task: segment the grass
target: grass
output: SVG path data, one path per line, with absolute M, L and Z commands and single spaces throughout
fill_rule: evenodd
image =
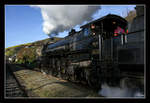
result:
M 6 48 L 6 50 L 9 49 L 15 48 L 23 46 L 28 46 L 32 44 L 33 43 L 25 43 L 27 44 L 22 44 L 10 47 Z

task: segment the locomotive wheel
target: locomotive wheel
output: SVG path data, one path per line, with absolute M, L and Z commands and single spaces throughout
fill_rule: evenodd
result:
M 98 85 L 98 79 L 94 78 L 90 78 L 92 79 L 88 79 L 88 83 L 91 88 L 96 89 L 100 88 L 100 85 Z
M 99 89 L 100 87 L 98 77 L 96 75 L 96 71 L 91 71 L 91 73 L 88 79 L 88 83 L 91 88 L 95 89 Z

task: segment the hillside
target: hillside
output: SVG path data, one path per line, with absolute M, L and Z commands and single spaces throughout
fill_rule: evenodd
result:
M 22 64 L 28 64 L 35 65 L 35 62 L 40 55 L 41 57 L 41 53 L 42 51 L 43 45 L 48 43 L 49 44 L 56 42 L 62 39 L 63 38 L 54 37 L 54 39 L 53 40 L 48 38 L 43 40 L 38 41 L 30 43 L 18 45 L 11 47 L 5 49 L 5 54 L 6 60 L 12 61 L 13 63 Z
M 136 16 L 136 11 L 131 11 L 127 14 L 129 15 L 124 18 L 127 20 L 130 24 Z

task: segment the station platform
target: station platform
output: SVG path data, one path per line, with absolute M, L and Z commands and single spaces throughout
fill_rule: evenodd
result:
M 85 98 L 94 97 L 92 98 L 97 98 L 101 97 L 99 94 L 94 91 L 86 87 L 69 82 L 65 80 L 60 79 L 53 76 L 44 74 L 40 72 L 31 70 L 24 67 L 21 67 L 17 65 L 11 65 L 10 68 L 13 73 L 26 93 L 28 97 L 28 98 L 31 97 L 54 98 L 62 98 L 60 97 L 67 98 L 74 97 Z

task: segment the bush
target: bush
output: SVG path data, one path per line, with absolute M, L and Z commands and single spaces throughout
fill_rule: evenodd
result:
M 36 53 L 34 48 L 22 48 L 17 54 L 17 59 L 18 59 L 17 63 L 23 63 L 24 65 L 24 63 L 28 64 L 32 64 L 36 59 Z
M 15 53 L 14 49 L 8 49 L 10 50 L 6 50 L 5 55 L 9 57 L 13 55 L 14 53 L 15 55 Z

